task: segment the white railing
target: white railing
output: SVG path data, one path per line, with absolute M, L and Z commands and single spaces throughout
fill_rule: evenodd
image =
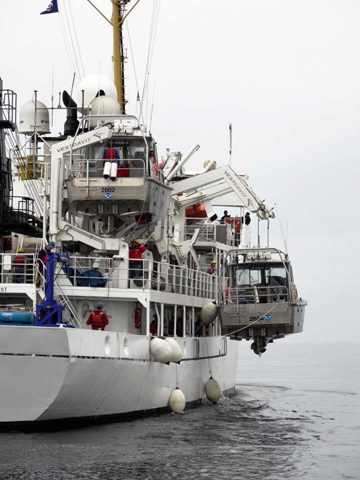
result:
M 148 259 L 130 260 L 128 263 L 117 258 L 70 256 L 69 265 L 57 273 L 57 279 L 64 287 L 67 278 L 72 286 L 86 287 L 109 288 L 139 288 L 169 292 L 206 298 L 215 298 L 220 278 L 202 271 L 158 262 Z M 98 268 L 93 268 L 94 263 L 100 264 Z
M 148 258 L 136 260 L 122 261 L 118 258 L 102 257 L 89 257 L 73 255 L 69 257 L 68 262 L 58 263 L 56 271 L 56 287 L 61 290 L 60 295 L 64 294 L 62 290 L 65 286 L 107 288 L 138 288 L 161 291 L 212 299 L 216 298 L 219 287 L 220 278 L 200 270 L 192 269 L 180 266 L 161 263 Z M 0 254 L 0 283 L 9 283 L 34 284 L 45 293 L 45 284 L 46 266 L 39 260 L 35 254 L 14 254 Z M 99 264 L 99 268 L 93 268 L 94 263 Z
M 224 304 L 227 306 L 232 307 L 238 312 L 245 309 L 249 305 L 251 305 L 285 303 L 290 301 L 288 288 L 284 286 L 263 286 L 259 285 L 253 286 L 247 286 L 236 288 L 228 288 L 225 292 Z
M 240 244 L 241 238 L 241 230 L 243 226 L 237 231 L 235 231 L 237 224 L 227 223 L 219 223 L 218 221 L 212 222 L 207 219 L 188 217 L 185 220 L 185 233 L 187 238 L 191 238 L 197 228 L 199 231 L 198 242 L 217 242 L 236 247 Z
M 8 283 L 31 284 L 35 283 L 36 267 L 35 255 L 26 253 L 0 253 L 0 283 Z
M 119 159 L 85 159 L 73 158 L 73 162 L 67 161 L 65 163 L 65 178 L 79 178 L 83 179 L 96 178 L 103 178 L 104 172 L 104 167 L 106 162 L 117 163 L 117 178 L 145 178 L 145 161 L 142 159 L 125 159 L 120 161 Z

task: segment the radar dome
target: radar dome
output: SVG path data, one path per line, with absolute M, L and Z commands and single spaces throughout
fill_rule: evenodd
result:
M 111 117 L 95 118 L 90 120 L 90 127 L 94 127 L 98 125 L 103 125 L 109 122 L 114 122 L 115 118 L 114 119 L 113 115 L 121 115 L 121 108 L 117 100 L 111 97 L 102 95 L 93 99 L 89 105 L 88 110 L 90 115 L 111 115 Z
M 117 92 L 116 88 L 114 84 L 109 78 L 99 75 L 94 74 L 86 77 L 79 84 L 77 89 L 76 98 L 76 102 L 80 110 L 82 106 L 82 90 L 84 90 L 84 103 L 85 109 L 89 104 L 96 96 L 98 92 L 102 90 L 106 96 L 112 98 L 117 99 Z
M 29 101 L 23 105 L 20 111 L 19 122 L 19 133 L 27 134 L 29 135 L 33 134 L 35 129 L 39 133 L 43 134 L 50 133 L 49 112 L 45 104 L 39 101 L 36 102 L 36 129 L 35 126 L 35 101 Z

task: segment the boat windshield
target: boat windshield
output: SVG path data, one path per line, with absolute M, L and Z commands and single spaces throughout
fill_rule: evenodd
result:
M 235 272 L 234 279 L 235 283 L 234 287 L 255 286 L 263 286 L 280 287 L 287 286 L 287 275 L 286 270 L 283 264 L 268 264 L 264 265 L 254 264 L 255 265 L 247 264 L 234 267 Z

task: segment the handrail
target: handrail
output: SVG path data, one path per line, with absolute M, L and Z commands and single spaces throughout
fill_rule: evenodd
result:
M 140 127 L 140 123 L 136 116 L 131 115 L 114 114 L 110 115 L 87 115 L 83 116 L 79 124 L 73 139 L 73 142 L 70 149 L 70 160 L 72 161 L 73 150 L 73 146 L 77 137 L 79 133 L 80 129 L 84 129 L 85 120 L 93 118 L 93 119 L 98 118 L 113 118 L 114 120 L 119 119 L 134 119 L 137 123 L 138 126 L 136 127 L 140 132 L 145 144 L 146 152 L 146 159 L 150 158 L 149 157 L 149 147 L 145 137 L 144 133 Z
M 71 255 L 67 266 L 61 266 L 56 275 L 56 287 L 63 296 L 65 286 L 81 287 L 94 286 L 107 289 L 116 288 L 129 289 L 138 288 L 161 291 L 212 299 L 216 299 L 218 287 L 222 281 L 220 277 L 209 274 L 204 271 L 192 269 L 181 266 L 158 262 L 148 258 L 136 260 L 137 263 L 116 260 L 110 257 L 91 257 Z M 9 254 L 0 253 L 0 283 L 14 283 L 15 274 L 20 278 L 15 283 L 37 283 L 38 287 L 45 292 L 45 279 L 46 265 L 33 254 L 23 254 L 31 259 L 27 264 L 30 273 L 23 279 L 23 271 L 15 272 L 13 258 L 19 254 Z M 99 263 L 98 275 L 86 274 L 92 269 L 94 262 Z M 41 265 L 41 269 L 37 268 Z
M 257 285 L 251 285 L 238 288 L 230 288 L 226 290 L 226 294 L 224 300 L 224 306 L 235 307 L 237 311 L 244 309 L 249 305 L 256 305 L 278 303 L 291 303 L 291 298 L 289 294 L 289 289 L 285 286 Z
M 69 161 L 65 161 L 65 167 L 69 167 L 69 171 L 67 179 L 80 178 L 85 178 L 89 181 L 89 178 L 103 178 L 104 166 L 107 161 L 110 161 L 112 163 L 116 163 L 120 161 L 119 159 L 109 160 L 105 160 L 101 158 L 94 159 L 86 158 L 88 159 L 79 158 L 71 162 Z M 145 178 L 146 165 L 144 159 L 130 159 L 121 159 L 121 163 L 122 162 L 130 163 L 135 161 L 142 165 L 141 167 L 135 167 L 124 165 L 117 166 L 119 170 L 122 167 L 126 167 L 129 173 L 129 177 L 116 177 L 119 178 Z M 141 175 L 130 175 L 135 172 L 135 173 L 139 172 Z M 101 167 L 97 166 L 99 162 L 103 163 Z

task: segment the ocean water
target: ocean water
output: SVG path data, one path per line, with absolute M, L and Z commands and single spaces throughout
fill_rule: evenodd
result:
M 237 378 L 237 394 L 229 399 L 223 399 L 216 405 L 204 405 L 187 411 L 182 415 L 167 414 L 133 421 L 61 432 L 24 434 L 14 433 L 0 433 L 0 479 L 55 479 L 100 479 L 153 480 L 182 479 L 309 479 L 360 479 L 360 344 L 305 345 L 283 340 L 269 346 L 266 354 L 259 358 L 250 351 L 249 343 L 240 344 Z

